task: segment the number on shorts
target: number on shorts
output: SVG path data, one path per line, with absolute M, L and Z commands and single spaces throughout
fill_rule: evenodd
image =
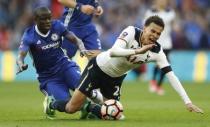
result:
M 119 86 L 115 86 L 116 90 L 113 95 L 115 96 L 119 96 L 120 92 L 120 87 Z

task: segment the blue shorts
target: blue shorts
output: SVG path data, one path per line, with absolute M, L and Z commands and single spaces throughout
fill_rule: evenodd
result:
M 39 79 L 40 85 L 40 90 L 45 94 L 50 95 L 48 96 L 52 96 L 57 100 L 67 100 L 71 98 L 70 90 L 74 90 L 78 87 L 80 78 L 81 76 L 79 68 L 76 64 L 69 64 L 62 68 L 58 73 L 53 76 Z
M 101 43 L 99 39 L 99 36 L 94 25 L 92 24 L 90 24 L 85 26 L 74 28 L 69 28 L 67 29 L 73 32 L 73 33 L 83 41 L 86 49 L 89 50 L 101 50 Z M 75 55 L 78 48 L 77 47 L 75 44 L 70 42 L 66 39 L 64 39 L 62 44 L 62 48 L 63 48 L 67 51 L 67 55 L 71 58 Z

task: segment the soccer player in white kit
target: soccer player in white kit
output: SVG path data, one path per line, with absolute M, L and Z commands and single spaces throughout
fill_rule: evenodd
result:
M 175 11 L 167 5 L 169 5 L 169 0 L 155 0 L 154 2 L 154 6 L 152 6 L 152 8 L 146 11 L 145 18 L 146 19 L 149 17 L 153 15 L 157 15 L 163 19 L 165 26 L 165 27 L 160 37 L 157 41 L 161 46 L 163 48 L 163 52 L 164 52 L 168 60 L 169 60 L 169 54 L 172 48 L 172 41 L 171 36 L 172 24 L 176 16 Z M 161 86 L 164 79 L 164 72 L 163 72 L 160 70 L 159 70 L 158 66 L 155 66 L 153 72 L 152 81 L 151 79 L 149 89 L 151 92 L 155 92 L 159 95 L 164 95 L 165 92 Z
M 117 39 L 115 43 L 112 48 L 107 51 L 100 53 L 97 57 L 90 60 L 83 73 L 81 78 L 79 87 L 75 91 L 70 101 L 65 104 L 65 112 L 70 113 L 74 113 L 77 111 L 79 111 L 87 97 L 91 97 L 91 91 L 99 88 L 104 98 L 104 100 L 109 99 L 113 99 L 120 100 L 120 93 L 121 85 L 128 71 L 138 66 L 143 63 L 155 62 L 158 66 L 166 75 L 171 85 L 182 98 L 188 110 L 199 113 L 203 113 L 203 111 L 192 103 L 190 99 L 182 86 L 180 82 L 173 72 L 169 63 L 168 62 L 160 44 L 156 43 L 161 34 L 164 28 L 164 22 L 160 17 L 156 16 L 150 16 L 146 21 L 143 30 L 140 29 L 133 26 L 129 26 L 125 28 Z M 89 104 L 86 108 L 87 111 L 93 113 L 99 118 L 101 118 L 101 106 L 94 104 Z

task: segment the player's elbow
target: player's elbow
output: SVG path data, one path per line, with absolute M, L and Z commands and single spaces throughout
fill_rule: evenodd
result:
M 114 51 L 110 51 L 110 57 L 116 57 L 116 53 Z
M 110 57 L 113 57 L 114 56 L 113 52 L 110 52 Z

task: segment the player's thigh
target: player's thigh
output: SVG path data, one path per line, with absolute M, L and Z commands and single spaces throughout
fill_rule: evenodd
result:
M 123 81 L 125 77 L 126 76 L 120 76 L 122 77 L 114 78 L 109 78 L 103 81 L 100 85 L 101 85 L 100 90 L 103 95 L 106 99 L 113 99 L 120 100 L 121 92 L 121 86 Z
M 78 48 L 77 47 L 75 44 L 70 42 L 69 40 L 65 39 L 64 39 L 62 44 L 62 48 L 66 50 L 68 57 L 71 58 L 74 56 L 75 56 L 76 53 Z
M 79 110 L 80 110 L 84 103 L 86 99 L 86 95 L 81 92 L 82 91 L 76 90 L 75 90 L 73 95 L 70 101 L 67 103 L 66 107 L 66 111 L 70 113 L 73 113 Z
M 81 76 L 81 75 L 79 67 L 75 64 L 76 65 L 71 65 L 67 67 L 68 68 L 64 70 L 63 73 L 64 77 L 63 75 L 65 83 L 70 89 L 74 90 L 78 87 Z
M 97 72 L 93 69 L 95 69 L 94 66 L 95 62 L 95 58 L 94 58 L 92 59 L 91 59 L 83 72 L 81 77 L 78 89 L 84 94 L 88 97 L 91 97 L 92 95 L 92 90 L 97 88 L 95 84 L 97 84 L 94 82 L 98 79 L 94 78 L 94 75 L 97 75 Z
M 48 82 L 42 90 L 42 92 L 43 92 L 49 96 L 53 96 L 56 100 L 67 100 L 71 97 L 69 92 L 69 88 L 63 83 L 58 82 L 54 81 L 50 81 L 52 82 Z

